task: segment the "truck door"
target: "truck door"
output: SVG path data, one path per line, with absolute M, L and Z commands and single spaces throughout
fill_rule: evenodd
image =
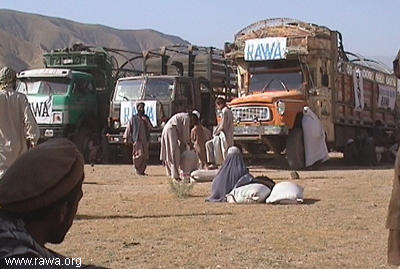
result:
M 214 126 L 217 124 L 216 115 L 215 100 L 213 92 L 213 90 L 210 86 L 208 81 L 204 79 L 199 81 L 197 86 L 196 86 L 196 90 L 200 91 L 201 104 L 199 108 L 198 108 L 201 114 L 201 119 L 205 121 L 205 125 L 208 126 Z M 199 89 L 197 89 L 198 86 Z
M 307 94 L 307 102 L 310 107 L 313 111 L 320 119 L 325 131 L 329 142 L 334 140 L 334 127 L 332 119 L 332 94 L 334 90 L 335 84 L 330 60 L 323 59 L 319 59 L 316 64 L 316 67 L 314 71 L 314 87 L 309 89 L 306 94 Z
M 190 110 L 192 110 L 194 107 L 193 80 L 186 80 L 180 79 L 182 80 L 177 80 L 175 89 L 173 106 L 173 113 L 182 112 Z
M 90 115 L 93 117 L 97 114 L 97 110 L 96 93 L 95 88 L 91 80 L 81 79 L 76 79 L 73 84 L 70 107 L 71 106 L 70 116 L 73 123 L 77 124 L 81 121 L 83 117 Z M 96 118 L 93 118 L 90 120 L 96 120 Z

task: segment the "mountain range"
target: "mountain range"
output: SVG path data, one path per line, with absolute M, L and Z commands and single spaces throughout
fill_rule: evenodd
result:
M 179 37 L 171 35 L 164 34 L 151 29 L 131 30 L 121 30 L 97 24 L 86 24 L 64 19 L 39 15 L 4 9 L 0 9 L 0 67 L 6 65 L 11 67 L 18 71 L 29 68 L 43 66 L 43 52 L 70 47 L 76 43 L 80 43 L 91 46 L 97 46 L 136 51 L 140 51 L 157 48 L 168 45 L 177 44 L 189 44 L 189 42 Z
M 169 35 L 150 29 L 132 30 L 121 30 L 98 24 L 85 24 L 65 19 L 34 14 L 5 9 L 0 9 L 0 67 L 7 65 L 12 67 L 17 71 L 29 68 L 43 66 L 43 52 L 70 47 L 76 43 L 81 43 L 85 45 L 107 47 L 135 51 L 141 51 L 174 44 L 189 44 L 189 42 L 177 36 Z M 375 59 L 384 63 L 391 69 L 394 57 L 384 56 L 367 56 L 367 58 Z

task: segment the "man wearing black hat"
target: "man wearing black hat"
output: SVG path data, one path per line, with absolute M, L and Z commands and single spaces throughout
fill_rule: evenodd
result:
M 25 153 L 14 162 L 5 173 L 0 183 L 0 267 L 21 268 L 11 264 L 9 262 L 28 261 L 34 266 L 28 268 L 73 268 L 82 267 L 80 261 L 65 257 L 45 247 L 46 243 L 60 244 L 71 226 L 76 214 L 79 202 L 83 195 L 82 186 L 84 175 L 83 157 L 74 144 L 66 139 L 54 139 L 40 145 Z M 43 264 L 53 262 L 52 266 L 47 267 Z M 102 268 L 88 266 L 83 268 Z M 45 163 L 46 168 L 42 167 Z
M 132 116 L 130 120 L 123 136 L 125 143 L 132 143 L 132 157 L 135 170 L 137 175 L 145 175 L 145 171 L 149 157 L 149 133 L 152 126 L 149 117 L 145 113 L 145 105 L 143 102 L 137 103 L 137 114 Z
M 38 126 L 30 108 L 28 101 L 25 95 L 15 91 L 16 74 L 10 67 L 5 67 L 0 70 L 0 153 L 0 178 L 10 165 L 23 153 L 27 150 L 27 140 L 32 144 L 37 143 L 40 133 Z

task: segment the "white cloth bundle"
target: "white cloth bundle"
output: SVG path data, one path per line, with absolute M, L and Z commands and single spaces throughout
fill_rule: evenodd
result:
M 305 159 L 305 166 L 307 167 L 312 165 L 319 160 L 323 162 L 329 159 L 327 146 L 325 140 L 325 132 L 321 122 L 317 115 L 308 107 L 304 107 L 303 114 L 302 123 L 303 135 L 304 139 Z
M 266 199 L 266 203 L 270 203 L 291 204 L 302 203 L 303 201 L 303 194 L 304 188 L 295 183 L 287 181 L 283 181 L 285 182 L 280 182 L 274 185 L 274 186 L 269 197 Z
M 226 195 L 227 201 L 229 203 L 261 203 L 265 201 L 268 196 L 271 192 L 271 190 L 266 186 L 262 184 L 256 183 L 251 183 L 253 184 L 249 184 L 236 188 L 234 188 L 230 193 Z
M 190 176 L 191 181 L 200 182 L 212 182 L 212 181 L 217 174 L 219 170 L 219 169 L 210 170 L 200 169 L 198 170 L 196 170 L 191 173 Z

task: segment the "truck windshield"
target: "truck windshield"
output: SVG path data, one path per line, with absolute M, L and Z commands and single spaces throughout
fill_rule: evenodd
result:
M 146 79 L 124 80 L 118 82 L 114 96 L 114 101 L 124 101 L 145 99 L 154 98 L 160 100 L 170 99 L 173 86 L 173 79 L 148 78 Z
M 70 84 L 70 80 L 65 78 L 30 78 L 28 79 L 21 79 L 17 81 L 17 85 L 16 90 L 21 93 L 35 95 L 33 94 L 48 95 L 63 95 L 67 93 L 69 84 Z
M 302 86 L 302 72 L 288 72 L 286 73 L 255 73 L 251 74 L 250 83 L 250 92 L 261 91 L 265 92 L 266 91 L 286 91 L 295 89 L 300 90 Z

